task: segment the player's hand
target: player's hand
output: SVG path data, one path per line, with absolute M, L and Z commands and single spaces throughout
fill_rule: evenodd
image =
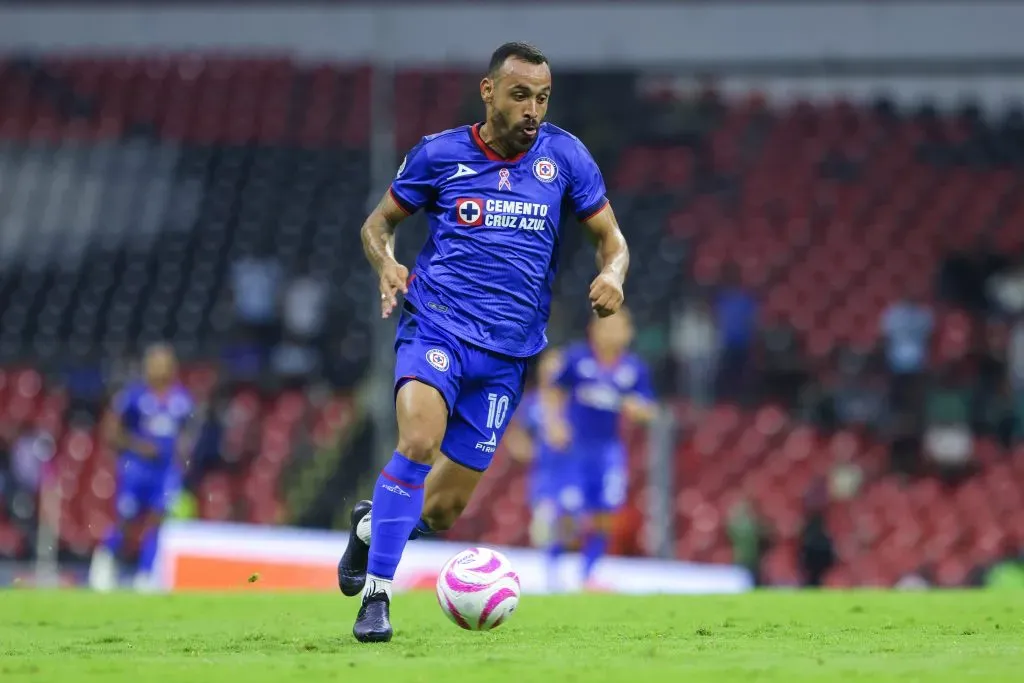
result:
M 569 446 L 572 436 L 571 429 L 565 420 L 554 420 L 547 425 L 546 436 L 551 446 L 558 450 L 563 450 Z
M 382 318 L 387 319 L 397 305 L 397 297 L 398 291 L 406 295 L 409 272 L 407 268 L 396 261 L 391 261 L 384 264 L 380 271 L 379 284 Z
M 155 458 L 158 452 L 156 444 L 150 440 L 144 439 L 136 439 L 132 445 L 132 451 L 145 458 Z
M 628 420 L 632 422 L 644 423 L 653 418 L 654 412 L 653 408 L 650 403 L 638 396 L 632 395 L 628 395 L 623 398 L 622 405 L 622 411 Z
M 589 293 L 589 299 L 593 310 L 600 317 L 607 317 L 617 312 L 622 305 L 624 298 L 622 283 L 619 278 L 611 274 L 602 272 L 592 282 Z

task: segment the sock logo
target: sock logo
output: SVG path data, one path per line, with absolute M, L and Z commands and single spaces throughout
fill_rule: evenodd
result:
M 384 483 L 381 487 L 390 492 L 406 497 L 411 497 L 411 495 L 403 489 L 397 484 L 390 484 Z

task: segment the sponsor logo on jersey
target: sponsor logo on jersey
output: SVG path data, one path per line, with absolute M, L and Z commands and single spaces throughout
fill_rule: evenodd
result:
M 479 199 L 469 198 L 461 198 L 456 201 L 456 210 L 457 220 L 460 225 L 471 226 L 480 226 L 484 221 L 483 201 Z
M 485 217 L 483 223 L 484 227 L 509 228 L 523 230 L 542 231 L 546 229 L 546 220 L 549 210 L 548 204 L 496 199 L 487 199 L 484 204 Z
M 456 200 L 456 220 L 459 225 L 474 227 L 478 226 L 536 231 L 543 231 L 547 229 L 546 219 L 549 213 L 549 204 L 497 199 L 460 198 Z
M 533 165 L 533 172 L 536 178 L 542 182 L 549 183 L 555 180 L 558 175 L 558 168 L 552 159 L 545 157 L 541 157 L 536 160 Z
M 461 177 L 477 175 L 477 172 L 471 168 L 463 164 L 459 163 L 456 170 L 452 175 L 447 178 L 447 180 L 452 180 Z
M 427 351 L 426 358 L 429 364 L 437 370 L 441 372 L 446 372 L 450 366 L 450 362 L 446 353 L 439 349 L 434 348 Z

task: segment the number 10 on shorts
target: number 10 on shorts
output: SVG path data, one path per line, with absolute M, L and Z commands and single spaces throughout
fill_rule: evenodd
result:
M 505 395 L 500 396 L 491 392 L 488 396 L 489 405 L 487 423 L 487 429 L 496 430 L 501 429 L 506 419 L 509 406 L 509 397 Z

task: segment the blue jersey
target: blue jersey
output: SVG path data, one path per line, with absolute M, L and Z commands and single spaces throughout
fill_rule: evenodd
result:
M 389 191 L 397 204 L 410 214 L 422 208 L 428 216 L 429 237 L 412 270 L 408 298 L 421 316 L 465 342 L 509 357 L 524 358 L 538 354 L 547 343 L 545 332 L 556 270 L 562 213 L 571 209 L 582 221 L 606 208 L 605 183 L 593 158 L 579 139 L 545 122 L 530 150 L 513 158 L 502 159 L 479 138 L 479 123 L 425 137 L 407 154 Z
M 531 464 L 534 475 L 546 473 L 553 468 L 555 459 L 560 454 L 546 441 L 543 418 L 544 407 L 538 392 L 532 392 L 523 398 L 519 413 L 522 417 L 523 425 L 530 437 L 533 445 L 533 457 Z
M 630 395 L 638 395 L 649 400 L 653 400 L 653 392 L 647 367 L 637 356 L 628 352 L 611 365 L 601 365 L 588 344 L 577 344 L 566 350 L 556 383 L 568 393 L 567 419 L 572 431 L 573 451 L 581 446 L 620 444 L 619 420 L 623 399 Z
M 532 392 L 524 397 L 517 416 L 530 437 L 533 445 L 533 457 L 530 464 L 530 476 L 528 488 L 529 498 L 532 505 L 536 506 L 545 501 L 558 503 L 563 491 L 576 483 L 577 469 L 576 465 L 566 453 L 552 447 L 545 439 L 543 416 L 544 407 L 538 392 Z
M 175 386 L 162 395 L 152 391 L 141 382 L 128 386 L 115 400 L 114 407 L 125 431 L 130 437 L 151 442 L 156 446 L 157 453 L 155 458 L 148 458 L 130 450 L 121 453 L 122 458 L 165 468 L 175 465 L 175 456 L 181 434 L 193 411 L 192 401 L 183 387 Z

